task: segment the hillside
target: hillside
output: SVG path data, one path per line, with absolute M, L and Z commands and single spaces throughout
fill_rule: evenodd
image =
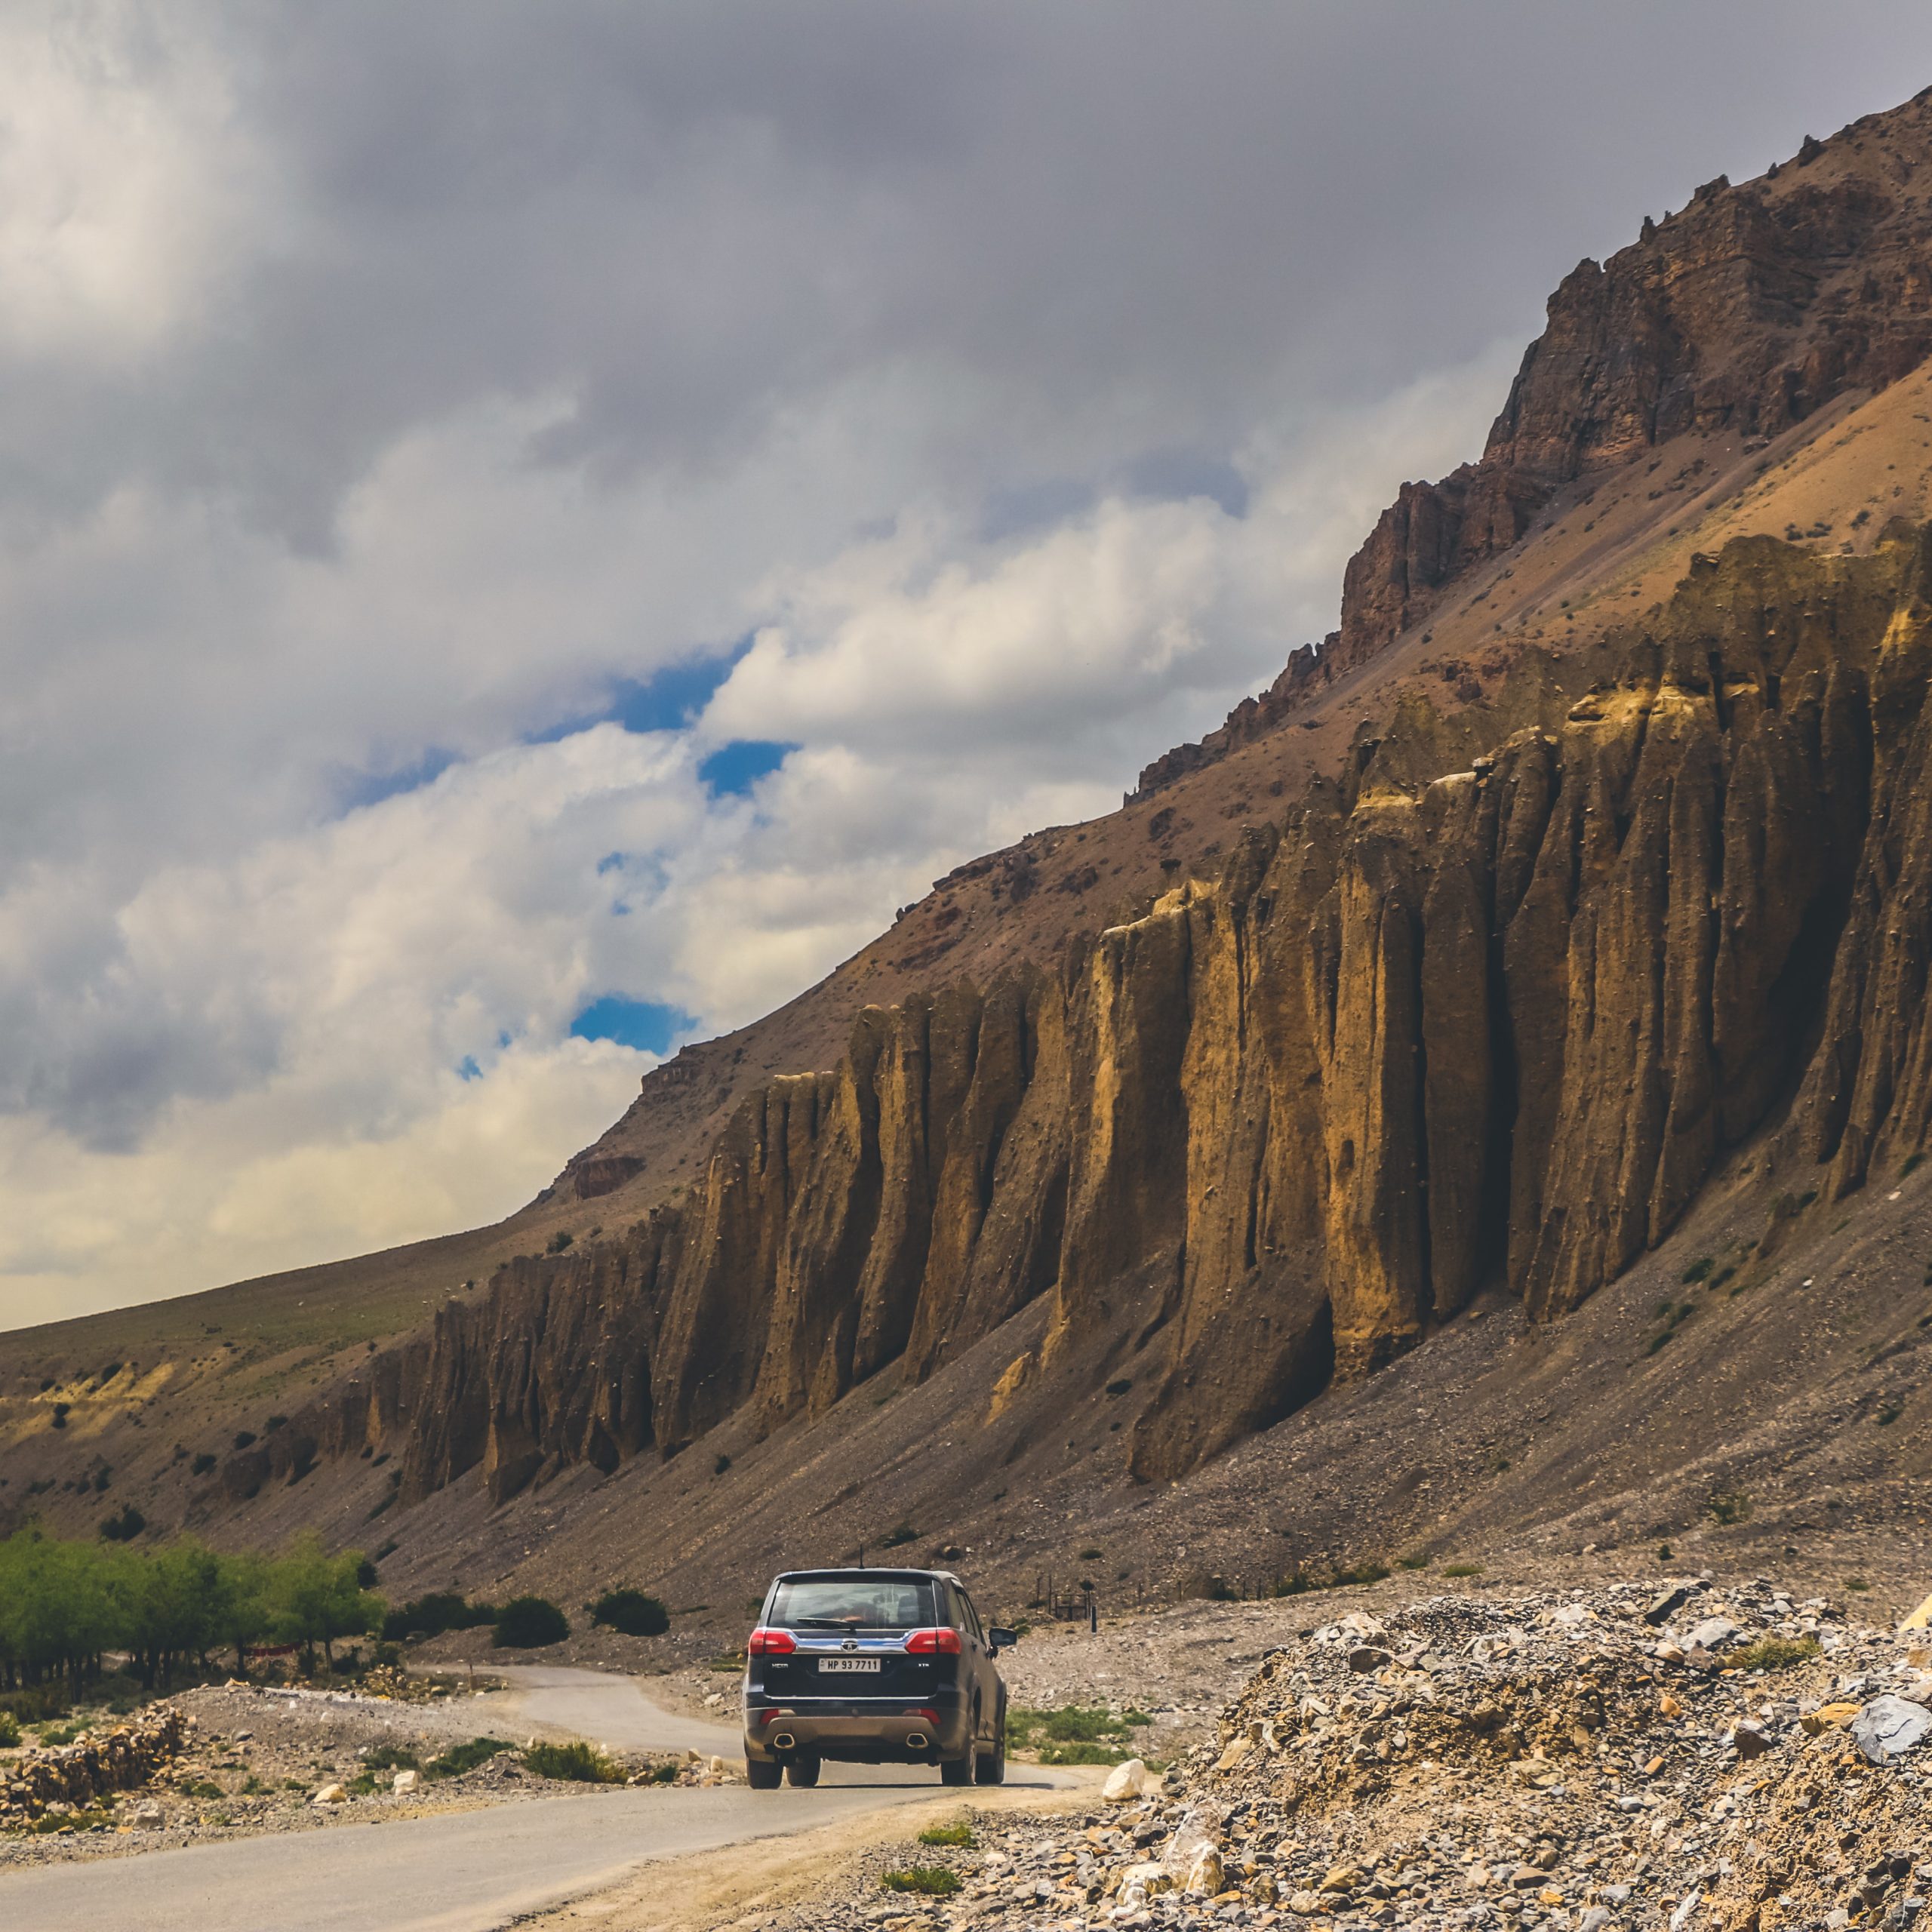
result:
M 1620 254 L 1564 280 L 1478 462 L 1401 493 L 1348 568 L 1339 631 L 1209 739 L 1150 766 L 1119 812 L 964 866 L 823 983 L 758 1025 L 681 1054 L 537 1202 L 497 1229 L 11 1337 L 0 1388 L 1 1511 L 88 1526 L 111 1494 L 150 1519 L 266 1540 L 300 1522 L 396 1546 L 385 1577 L 486 1584 L 510 1573 L 632 1575 L 714 1600 L 808 1542 L 834 1554 L 904 1524 L 923 1546 L 968 1548 L 1010 1585 L 1100 1546 L 1123 1589 L 1389 1554 L 1407 1539 L 1441 1549 L 1700 1534 L 1713 1494 L 1753 1498 L 1731 1540 L 1826 1536 L 1832 1561 L 1923 1498 L 1919 1431 L 1890 1431 L 1911 1389 L 1932 1255 L 1913 1244 L 1932 1071 L 1921 1004 L 1932 918 L 1932 105 L 1922 96 L 1740 187 L 1715 182 Z

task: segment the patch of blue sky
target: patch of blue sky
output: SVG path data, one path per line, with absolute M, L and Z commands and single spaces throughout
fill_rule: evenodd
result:
M 688 726 L 703 710 L 738 662 L 752 647 L 749 635 L 721 653 L 696 656 L 663 667 L 643 680 L 617 678 L 608 683 L 603 700 L 595 708 L 525 734 L 525 742 L 534 744 L 552 743 L 602 723 L 615 722 L 632 734 L 677 731 Z
M 697 774 L 713 797 L 749 795 L 758 780 L 777 771 L 789 753 L 800 748 L 796 743 L 754 740 L 737 740 L 728 742 L 700 761 Z
M 461 1078 L 466 1082 L 481 1077 L 483 1070 L 474 1055 L 466 1055 L 459 1063 L 456 1070 Z
M 568 1029 L 571 1036 L 592 1041 L 605 1040 L 660 1056 L 666 1052 L 673 1040 L 694 1030 L 697 1023 L 675 1004 L 632 999 L 611 994 L 593 1001 L 580 1012 Z

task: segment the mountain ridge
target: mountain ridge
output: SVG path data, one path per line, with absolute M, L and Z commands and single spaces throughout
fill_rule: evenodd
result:
M 1564 1316 L 1660 1247 L 1740 1160 L 1841 1200 L 1925 1135 L 1929 1044 L 1908 1019 L 1932 944 L 1918 922 L 1928 649 L 1924 420 L 1932 124 L 1924 94 L 1741 189 L 1715 183 L 1628 250 L 1565 279 L 1480 462 L 1398 496 L 1351 564 L 1337 641 L 1297 658 L 1237 732 L 1091 826 L 1056 828 L 959 869 L 872 946 L 766 1023 L 687 1051 L 648 1077 L 633 1109 L 506 1229 L 425 1247 L 450 1258 L 574 1232 L 568 1254 L 506 1256 L 349 1361 L 342 1349 L 262 1358 L 245 1386 L 314 1389 L 198 1491 L 171 1465 L 143 1476 L 192 1520 L 282 1521 L 296 1506 L 390 1507 L 371 1472 L 392 1459 L 403 1515 L 476 1476 L 491 1507 L 708 1439 L 793 1441 L 885 1377 L 900 1400 L 1009 1342 L 981 1426 L 1044 1398 L 1100 1402 L 1130 1360 L 1135 1395 L 1107 1480 L 1162 1486 L 1437 1337 L 1481 1296 L 1506 1292 L 1540 1321 Z M 0 1394 L 0 1441 L 38 1468 L 49 1400 L 68 1400 L 93 1443 L 122 1444 L 190 1366 L 113 1364 L 100 1413 L 26 1383 L 78 1344 L 51 1331 Z M 1764 1262 L 1816 1239 L 1789 1186 L 1752 1246 Z M 1807 488 L 1831 510 L 1794 521 Z

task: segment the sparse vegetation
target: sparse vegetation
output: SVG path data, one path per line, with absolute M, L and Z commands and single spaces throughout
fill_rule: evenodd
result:
M 465 1774 L 497 1755 L 515 1749 L 509 1741 L 491 1737 L 478 1737 L 454 1746 L 432 1761 L 426 1770 L 426 1776 L 432 1780 L 441 1780 Z
M 21 1741 L 21 1732 L 18 1721 L 10 1711 L 0 1710 L 0 1749 L 17 1747 Z
M 1286 1597 L 1343 1587 L 1369 1584 L 1383 1580 L 1391 1574 L 1386 1565 L 1375 1562 L 1366 1562 L 1353 1566 L 1331 1567 L 1323 1571 L 1297 1564 L 1277 1580 L 1271 1593 L 1276 1597 Z
M 1706 1255 L 1698 1258 L 1690 1264 L 1681 1274 L 1680 1281 L 1684 1285 L 1692 1285 L 1702 1282 L 1710 1276 L 1715 1265 L 1714 1257 Z M 1668 1312 L 1670 1304 L 1664 1304 L 1664 1312 Z
M 880 1878 L 881 1887 L 889 1891 L 935 1897 L 950 1897 L 962 1887 L 959 1876 L 946 1867 L 913 1867 L 885 1872 Z
M 146 1518 L 131 1502 L 124 1506 L 122 1510 L 102 1521 L 100 1530 L 101 1537 L 110 1542 L 131 1542 L 138 1537 L 146 1527 Z
M 1903 1400 L 1894 1398 L 1886 1401 L 1878 1411 L 1875 1420 L 1878 1426 L 1887 1426 L 1897 1421 L 1904 1412 Z
M 451 1630 L 469 1629 L 495 1623 L 498 1613 L 488 1604 L 468 1602 L 457 1592 L 433 1592 L 411 1601 L 385 1616 L 380 1633 L 387 1642 L 401 1642 L 411 1637 L 432 1637 Z
M 1152 1721 L 1144 1713 L 1132 1711 L 1116 1715 L 1104 1706 L 1067 1706 L 1054 1709 L 1020 1706 L 1008 1710 L 1008 1741 L 1015 1749 L 1037 1750 L 1041 1762 L 1054 1764 L 1114 1764 L 1133 1755 L 1134 1741 L 1129 1733 Z
M 1417 1552 L 1403 1555 L 1398 1559 L 1400 1567 L 1405 1571 L 1415 1571 L 1426 1570 L 1429 1566 L 1431 1560 L 1426 1555 Z
M 570 1634 L 570 1626 L 563 1611 L 549 1600 L 532 1595 L 512 1598 L 497 1611 L 493 1643 L 494 1647 L 522 1648 L 542 1647 L 566 1640 Z
M 1869 1580 L 1861 1577 L 1845 1578 L 1844 1587 L 1849 1592 L 1868 1592 L 1872 1587 Z
M 573 1245 L 574 1235 L 568 1230 L 560 1230 L 552 1236 L 546 1244 L 546 1253 L 552 1257 L 565 1252 Z
M 591 1607 L 592 1624 L 609 1627 L 625 1635 L 654 1636 L 664 1634 L 669 1628 L 669 1612 L 661 1600 L 633 1589 L 624 1588 L 606 1592 Z
M 974 1845 L 975 1838 L 972 1826 L 968 1820 L 961 1820 L 951 1823 L 928 1826 L 918 1834 L 918 1842 L 929 1846 L 945 1846 L 965 1848 Z
M 1726 1663 L 1746 1671 L 1770 1671 L 1790 1667 L 1820 1654 L 1820 1645 L 1813 1636 L 1796 1640 L 1764 1636 L 1730 1653 Z
M 218 1459 L 213 1453 L 205 1452 L 195 1456 L 191 1464 L 191 1475 L 198 1478 L 210 1473 L 216 1468 Z
M 1483 1574 L 1483 1565 L 1470 1563 L 1460 1563 L 1445 1566 L 1441 1574 L 1445 1578 L 1463 1579 L 1475 1577 Z
M 622 1767 L 586 1743 L 576 1741 L 563 1744 L 540 1743 L 528 1748 L 523 1754 L 523 1764 L 534 1775 L 555 1780 L 607 1784 L 622 1783 L 626 1776 Z
M 1708 1506 L 1709 1512 L 1720 1525 L 1731 1526 L 1744 1522 L 1751 1517 L 1753 1506 L 1750 1497 L 1742 1491 L 1714 1494 L 1710 1499 Z
M 916 1528 L 909 1524 L 903 1523 L 879 1539 L 879 1547 L 884 1549 L 900 1547 L 917 1540 L 919 1534 Z

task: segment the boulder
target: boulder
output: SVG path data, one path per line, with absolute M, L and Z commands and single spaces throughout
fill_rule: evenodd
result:
M 419 1789 L 421 1783 L 421 1774 L 417 1770 L 405 1769 L 397 1772 L 392 1780 L 392 1789 L 396 1795 L 411 1794 Z
M 349 1794 L 344 1786 L 339 1782 L 333 1782 L 323 1786 L 315 1792 L 310 1802 L 318 1806 L 330 1806 L 348 1801 Z
M 1134 1758 L 1113 1768 L 1103 1783 L 1101 1795 L 1103 1801 L 1110 1803 L 1127 1803 L 1138 1798 L 1145 1794 L 1149 1782 L 1147 1768 L 1143 1761 Z
M 1862 1754 L 1872 1764 L 1882 1765 L 1918 1748 L 1932 1732 L 1932 1709 L 1887 1693 L 1869 1701 L 1850 1721 L 1848 1730 Z

